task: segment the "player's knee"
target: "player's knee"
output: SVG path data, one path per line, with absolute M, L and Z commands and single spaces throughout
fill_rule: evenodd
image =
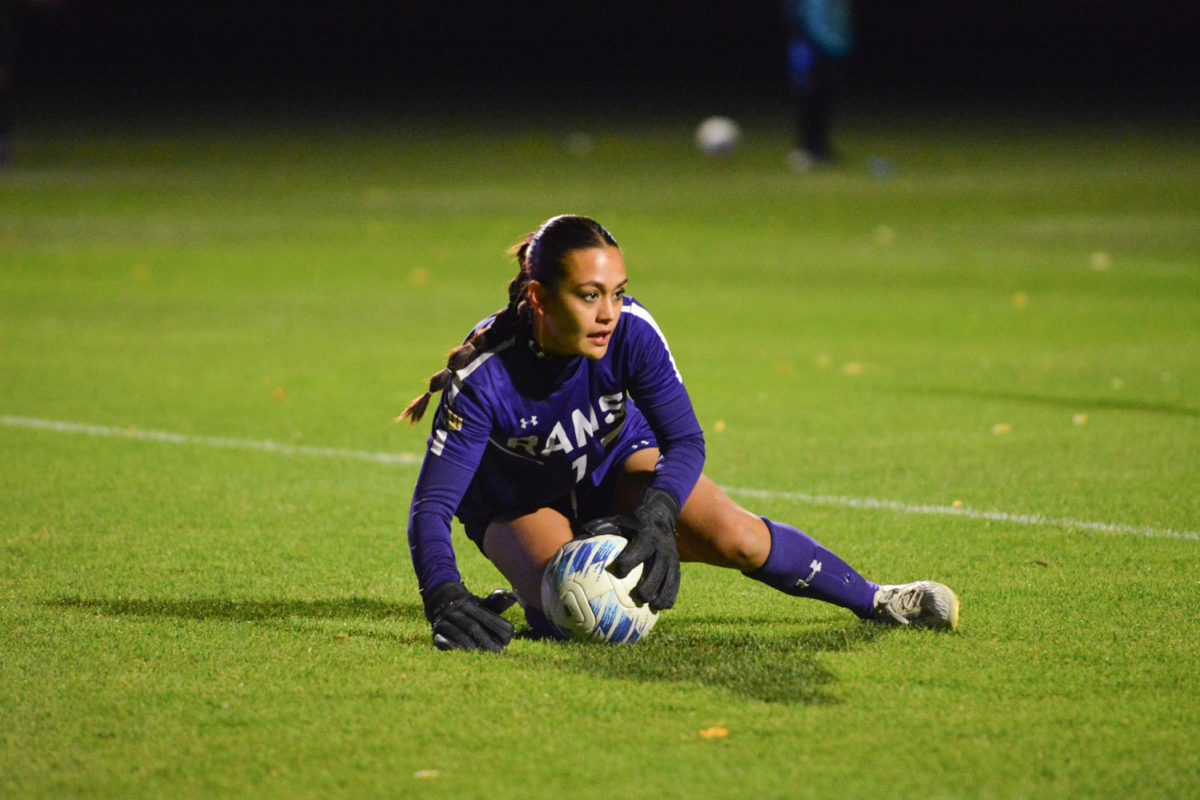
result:
M 769 534 L 764 535 L 753 523 L 758 520 L 747 520 L 728 527 L 719 538 L 716 544 L 719 554 L 729 567 L 744 571 L 752 571 L 757 569 L 764 563 L 769 552 Z

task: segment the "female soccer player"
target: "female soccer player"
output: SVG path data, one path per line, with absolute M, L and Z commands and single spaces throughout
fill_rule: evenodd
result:
M 657 611 L 673 607 L 678 592 L 680 559 L 733 568 L 789 595 L 814 598 L 845 607 L 861 618 L 894 625 L 949 629 L 958 627 L 958 598 L 947 586 L 931 582 L 883 586 L 867 581 L 841 559 L 795 527 L 746 512 L 702 473 L 705 451 L 703 435 L 664 335 L 649 312 L 626 293 L 627 277 L 623 255 L 611 234 L 591 218 L 567 215 L 551 218 L 512 250 L 520 270 L 509 286 L 509 304 L 478 324 L 400 417 L 420 421 L 433 393 L 442 392 L 410 511 L 409 546 L 437 648 L 502 650 L 513 637 L 513 625 L 498 615 L 514 601 L 509 591 L 478 598 L 462 584 L 451 543 L 451 518 L 457 514 L 469 537 L 512 584 L 535 636 L 557 635 L 541 611 L 540 586 L 545 564 L 575 533 L 618 532 L 629 542 L 611 569 L 622 578 L 640 563 L 644 572 L 632 596 Z

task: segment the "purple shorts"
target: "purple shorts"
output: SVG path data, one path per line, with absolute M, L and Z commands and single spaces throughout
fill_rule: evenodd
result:
M 560 512 L 575 525 L 615 513 L 613 505 L 613 494 L 624 463 L 636 451 L 659 447 L 656 438 L 643 416 L 631 415 L 630 422 L 612 448 L 608 457 L 589 474 L 588 479 L 579 482 L 572 491 L 549 502 L 516 512 L 506 512 L 484 521 L 463 521 L 467 536 L 482 551 L 487 526 L 498 519 L 514 519 L 547 507 Z

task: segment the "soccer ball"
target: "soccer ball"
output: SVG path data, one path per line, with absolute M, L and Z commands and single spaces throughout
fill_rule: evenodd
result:
M 618 578 L 606 568 L 625 548 L 626 539 L 615 535 L 601 535 L 568 541 L 550 561 L 544 572 L 541 591 L 543 609 L 547 617 L 560 632 L 578 640 L 605 642 L 613 644 L 632 644 L 647 636 L 659 617 L 648 605 L 638 605 L 630 596 L 642 573 L 642 566 L 638 565 L 623 579 Z
M 720 116 L 714 116 L 703 120 L 697 128 L 695 134 L 695 145 L 705 155 L 716 158 L 726 158 L 732 155 L 737 149 L 741 139 L 741 132 L 739 127 L 731 118 Z

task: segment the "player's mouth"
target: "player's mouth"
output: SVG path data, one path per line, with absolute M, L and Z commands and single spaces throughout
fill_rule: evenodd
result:
M 606 330 L 588 334 L 587 338 L 590 343 L 596 346 L 605 346 L 608 342 L 611 336 L 612 330 Z

